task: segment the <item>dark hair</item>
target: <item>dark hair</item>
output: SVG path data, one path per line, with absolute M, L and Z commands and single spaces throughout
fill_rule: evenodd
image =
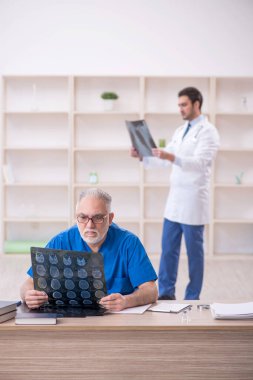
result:
M 197 100 L 199 103 L 199 105 L 200 111 L 202 106 L 203 101 L 203 97 L 201 93 L 197 88 L 193 87 L 187 87 L 183 89 L 178 93 L 178 97 L 185 96 L 189 97 L 190 101 L 191 99 L 192 104 L 196 102 Z

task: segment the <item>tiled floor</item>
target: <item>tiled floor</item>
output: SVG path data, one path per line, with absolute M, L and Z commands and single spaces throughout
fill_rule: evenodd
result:
M 203 290 L 201 296 L 202 301 L 222 301 L 226 302 L 241 301 L 253 301 L 253 258 L 251 259 L 233 259 L 229 260 L 223 259 L 207 259 L 205 265 L 205 274 Z M 26 271 L 30 265 L 30 255 L 0 255 L 0 299 L 7 299 L 14 300 L 19 299 L 19 290 L 21 283 L 26 279 Z M 177 285 L 177 299 L 183 299 L 188 277 L 187 262 L 183 257 L 180 263 L 178 280 Z M 157 271 L 159 259 L 153 260 L 154 267 Z

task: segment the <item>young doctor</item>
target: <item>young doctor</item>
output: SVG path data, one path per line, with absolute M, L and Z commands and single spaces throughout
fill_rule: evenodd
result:
M 203 281 L 204 263 L 204 254 L 203 243 L 204 225 L 209 222 L 209 186 L 212 164 L 219 146 L 219 137 L 216 129 L 201 113 L 203 98 L 199 90 L 193 87 L 187 87 L 178 93 L 178 106 L 185 124 L 176 129 L 171 141 L 165 149 L 153 149 L 152 152 L 154 156 L 172 163 L 172 171 L 170 179 L 170 190 L 165 208 L 162 238 L 162 251 L 158 278 L 159 288 L 159 299 L 175 300 L 175 286 L 177 277 L 182 234 L 184 235 L 188 258 L 189 280 L 185 293 L 185 300 L 199 299 Z M 132 148 L 132 156 L 138 156 L 137 152 Z

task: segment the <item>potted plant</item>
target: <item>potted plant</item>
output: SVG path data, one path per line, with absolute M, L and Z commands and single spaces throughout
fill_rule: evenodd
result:
M 113 109 L 115 104 L 115 101 L 120 97 L 114 92 L 103 92 L 101 95 L 102 100 L 103 98 L 104 105 L 104 109 L 107 111 L 109 111 Z

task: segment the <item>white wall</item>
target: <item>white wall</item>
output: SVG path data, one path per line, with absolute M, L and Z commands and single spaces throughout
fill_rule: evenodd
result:
M 0 74 L 12 75 L 17 74 L 74 74 L 135 75 L 222 76 L 253 76 L 253 0 L 0 0 Z M 17 297 L 19 285 L 23 279 L 18 279 L 13 268 L 17 268 L 19 275 L 23 276 L 28 265 L 29 257 L 22 257 L 23 268 L 16 264 L 15 257 L 0 255 L 1 273 L 0 279 L 5 286 L 0 286 L 2 298 Z M 217 288 L 217 297 L 223 300 L 236 295 L 239 300 L 241 295 L 232 290 L 242 290 L 245 297 L 252 298 L 252 285 L 250 281 L 242 285 L 241 277 L 238 282 L 220 288 L 230 291 L 229 295 L 223 293 Z M 246 271 L 251 267 L 245 262 L 246 270 L 236 268 L 237 274 L 242 273 L 245 281 L 253 276 Z M 235 270 L 228 272 L 223 271 L 222 278 L 234 279 Z M 206 289 L 213 291 L 214 279 L 205 282 Z M 231 268 L 234 262 L 224 264 L 225 268 Z M 14 288 L 8 285 L 15 283 Z M 217 273 L 216 269 L 211 273 Z
M 195 76 L 206 75 L 248 76 L 253 75 L 253 0 L 248 0 L 0 0 L 0 74 L 118 74 L 191 75 Z

